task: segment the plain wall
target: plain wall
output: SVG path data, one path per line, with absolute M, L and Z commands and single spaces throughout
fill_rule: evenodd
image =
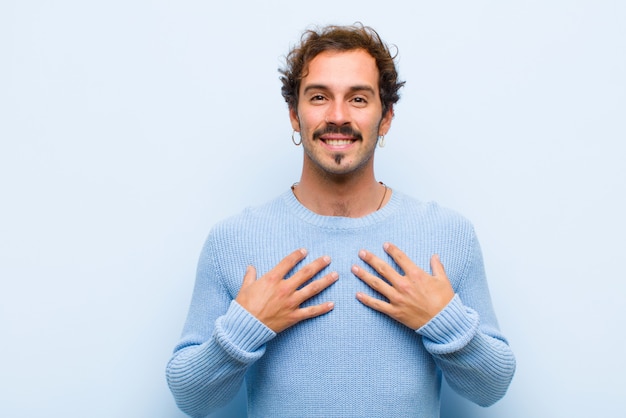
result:
M 626 3 L 618 0 L 526 1 L 315 1 L 215 2 L 199 1 L 3 1 L 0 5 L 0 353 L 3 363 L 0 384 L 0 417 L 181 417 L 165 384 L 164 367 L 181 332 L 191 294 L 197 258 L 207 233 L 215 222 L 280 194 L 299 178 L 302 150 L 292 145 L 287 109 L 280 95 L 277 67 L 307 25 L 361 21 L 376 28 L 387 42 L 398 45 L 400 76 L 407 81 L 385 148 L 376 152 L 376 176 L 394 189 L 454 208 L 473 221 L 482 244 L 495 310 L 518 359 L 517 373 L 506 397 L 490 409 L 475 407 L 444 390 L 444 417 L 621 417 L 624 392 L 624 275 L 626 117 Z M 229 408 L 242 416 L 244 398 L 239 397 Z

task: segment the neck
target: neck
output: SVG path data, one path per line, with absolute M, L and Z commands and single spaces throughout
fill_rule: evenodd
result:
M 326 178 L 314 181 L 303 174 L 300 181 L 292 186 L 294 194 L 301 204 L 311 211 L 324 216 L 337 216 L 357 218 L 365 216 L 381 208 L 390 199 L 391 191 L 383 184 L 376 181 L 373 175 L 366 179 Z

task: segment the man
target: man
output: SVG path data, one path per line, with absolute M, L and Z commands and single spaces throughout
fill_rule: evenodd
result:
M 373 29 L 357 25 L 345 27 L 332 26 L 304 33 L 300 45 L 290 52 L 281 79 L 297 146 L 302 143 L 304 159 L 300 181 L 275 200 L 216 225 L 210 233 L 200 257 L 195 288 L 185 328 L 167 368 L 168 383 L 180 408 L 191 416 L 201 417 L 231 400 L 246 377 L 249 417 L 439 417 L 439 397 L 442 374 L 456 391 L 480 405 L 491 405 L 504 395 L 515 370 L 515 358 L 498 328 L 489 296 L 480 249 L 471 224 L 457 214 L 432 203 L 421 203 L 375 180 L 373 164 L 375 147 L 389 131 L 400 86 L 392 55 Z

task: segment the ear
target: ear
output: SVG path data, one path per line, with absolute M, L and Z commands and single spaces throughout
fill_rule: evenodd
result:
M 389 107 L 389 108 L 386 113 L 381 120 L 379 127 L 378 134 L 380 136 L 386 135 L 390 129 L 392 120 L 394 115 L 393 107 Z
M 289 111 L 289 115 L 292 127 L 294 131 L 299 132 L 300 132 L 300 124 L 298 115 L 296 110 L 290 107 Z

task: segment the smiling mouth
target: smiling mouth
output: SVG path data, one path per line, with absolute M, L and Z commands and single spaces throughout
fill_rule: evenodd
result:
M 330 124 L 325 127 L 314 132 L 313 135 L 313 139 L 318 139 L 330 146 L 334 146 L 338 147 L 350 145 L 354 142 L 362 139 L 361 133 L 355 130 L 350 126 L 340 126 L 342 127 Z
M 330 146 L 341 147 L 339 146 L 344 146 L 352 144 L 352 143 L 356 140 L 351 138 L 349 139 L 340 139 L 324 138 L 320 138 L 324 143 Z

